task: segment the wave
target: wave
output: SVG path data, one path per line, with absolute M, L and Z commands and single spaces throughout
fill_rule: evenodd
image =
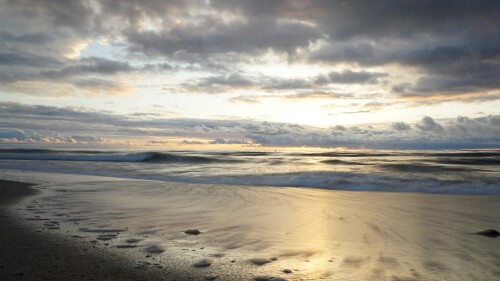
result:
M 202 163 L 225 162 L 234 162 L 237 160 L 227 159 L 221 159 L 209 157 L 190 155 L 179 155 L 170 153 L 154 152 L 128 153 L 105 152 L 83 151 L 63 151 L 36 149 L 23 150 L 16 149 L 12 150 L 0 150 L 0 160 L 40 160 L 63 161 L 105 162 L 140 162 L 163 163 Z
M 468 167 L 461 167 L 443 166 L 439 165 L 421 164 L 416 163 L 414 164 L 406 163 L 398 164 L 383 164 L 379 165 L 380 168 L 388 170 L 400 172 L 415 173 L 429 173 L 444 172 L 451 171 L 460 172 L 473 171 L 473 169 Z
M 325 160 L 321 161 L 322 163 L 334 165 L 371 165 L 370 163 L 366 163 L 350 161 L 346 161 L 335 159 L 331 159 L 329 160 Z
M 307 152 L 305 153 L 292 153 L 291 155 L 297 156 L 316 157 L 354 157 L 352 158 L 361 157 L 385 157 L 396 156 L 399 154 L 393 153 L 383 153 L 365 152 L 361 153 L 349 152 L 323 152 L 319 153 L 315 152 Z
M 26 154 L 31 154 L 35 153 L 42 154 L 63 154 L 67 153 L 80 154 L 110 154 L 115 153 L 117 152 L 109 151 L 105 151 L 83 150 L 62 150 L 42 149 L 38 149 L 18 148 L 15 148 L 11 149 L 0 149 L 0 155 L 3 154 L 13 153 Z
M 496 166 L 500 165 L 500 157 L 495 157 L 497 158 L 490 157 L 492 158 L 460 158 L 456 159 L 448 158 L 444 158 L 435 160 L 435 162 L 445 164 L 466 165 L 479 165 L 477 166 L 486 165 L 492 165 Z

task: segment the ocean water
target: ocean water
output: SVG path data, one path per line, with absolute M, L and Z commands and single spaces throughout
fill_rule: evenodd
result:
M 106 176 L 121 178 L 159 180 L 169 182 L 250 186 L 303 187 L 342 190 L 440 193 L 449 194 L 500 194 L 500 151 L 491 150 L 429 151 L 384 151 L 364 150 L 342 151 L 286 151 L 282 152 L 256 151 L 121 151 L 91 150 L 79 151 L 71 150 L 29 149 L 0 149 L 0 169 Z

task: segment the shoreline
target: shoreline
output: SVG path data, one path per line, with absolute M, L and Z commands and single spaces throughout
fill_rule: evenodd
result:
M 111 255 L 99 248 L 88 243 L 67 240 L 61 235 L 39 232 L 28 225 L 22 224 L 9 209 L 27 196 L 33 196 L 39 192 L 33 184 L 0 179 L 0 276 L 6 280 L 183 280 L 177 276 L 170 279 L 163 277 L 161 273 L 150 269 L 138 271 L 125 260 L 120 257 Z
M 183 259 L 179 254 L 184 254 L 171 249 L 162 253 L 166 259 L 159 260 L 153 256 L 145 253 L 141 256 L 134 255 L 111 248 L 105 243 L 98 243 L 89 236 L 71 235 L 69 231 L 61 229 L 51 230 L 43 225 L 42 221 L 33 220 L 26 217 L 30 210 L 22 208 L 19 203 L 31 197 L 36 198 L 32 203 L 39 204 L 37 195 L 43 195 L 44 191 L 36 188 L 44 188 L 42 184 L 27 183 L 21 181 L 0 179 L 0 277 L 9 280 L 69 280 L 122 281 L 151 281 L 234 280 L 269 280 L 284 281 L 288 279 L 273 277 L 235 268 L 230 263 L 221 271 L 216 271 L 212 269 L 198 266 Z

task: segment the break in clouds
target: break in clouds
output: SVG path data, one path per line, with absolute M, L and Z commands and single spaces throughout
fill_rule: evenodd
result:
M 500 143 L 500 116 L 488 116 L 477 118 L 459 117 L 439 121 L 427 116 L 411 124 L 397 121 L 390 124 L 382 124 L 358 126 L 346 126 L 340 125 L 324 128 L 285 123 L 263 122 L 248 120 L 161 119 L 155 118 L 136 118 L 86 109 L 64 108 L 45 106 L 35 106 L 12 103 L 0 103 L 0 142 L 7 143 L 87 144 L 92 145 L 174 145 L 232 144 L 252 146 L 256 145 L 278 147 L 295 147 L 299 146 L 333 148 L 337 147 L 368 148 L 393 148 L 408 149 L 498 147 Z M 123 139 L 116 139 L 118 134 Z M 186 138 L 180 142 L 179 138 Z
M 386 1 L 256 0 L 164 0 L 141 1 L 83 0 L 67 1 L 45 0 L 0 0 L 0 96 L 2 103 L 0 137 L 4 142 L 90 143 L 116 142 L 126 138 L 150 138 L 151 144 L 164 143 L 163 137 L 178 138 L 187 145 L 200 143 L 279 146 L 434 147 L 498 147 L 498 102 L 500 96 L 500 4 L 494 0 L 466 1 L 432 0 Z M 306 126 L 277 121 L 280 113 L 263 123 L 259 113 L 267 106 L 274 109 L 300 101 L 316 101 L 318 111 L 329 120 L 329 126 Z M 115 112 L 107 107 L 100 99 L 125 96 L 162 101 L 157 104 L 175 107 L 176 102 L 185 106 L 182 113 L 169 118 L 141 111 L 142 117 L 134 115 L 127 104 Z M 211 112 L 193 119 L 190 104 L 198 101 L 197 96 L 217 97 L 220 107 L 245 107 L 244 115 L 218 116 Z M 469 118 L 446 115 L 445 107 L 457 105 L 465 109 L 470 105 L 483 104 L 488 109 Z M 373 123 L 368 114 L 377 114 L 386 122 L 356 126 L 342 123 L 351 116 L 360 124 Z M 405 115 L 405 111 L 413 111 L 414 120 L 402 120 L 393 114 Z M 69 108 L 65 100 L 71 100 L 71 105 L 79 104 L 84 98 L 86 108 Z M 425 106 L 442 104 L 434 112 Z M 286 65 L 278 70 L 272 69 L 276 65 Z M 335 116 L 345 117 L 337 122 Z

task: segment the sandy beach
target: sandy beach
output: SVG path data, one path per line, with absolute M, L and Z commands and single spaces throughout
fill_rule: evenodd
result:
M 69 277 L 84 280 L 222 280 L 299 280 L 497 280 L 500 276 L 499 252 L 500 239 L 481 236 L 473 232 L 500 226 L 499 196 L 417 194 L 413 193 L 351 192 L 301 188 L 275 188 L 187 184 L 40 173 L 27 173 L 31 180 L 42 184 L 34 189 L 20 183 L 2 182 L 2 216 L 2 237 L 2 268 L 2 276 L 10 276 L 17 280 L 63 280 Z M 188 229 L 200 230 L 198 235 L 185 234 Z
M 20 218 L 12 215 L 12 207 L 22 199 L 38 193 L 32 184 L 4 180 L 0 180 L 0 280 L 160 280 L 159 272 L 145 271 L 138 271 L 133 268 L 121 257 L 104 252 L 91 244 L 81 241 L 71 240 L 66 236 L 55 233 L 44 233 L 19 222 Z

